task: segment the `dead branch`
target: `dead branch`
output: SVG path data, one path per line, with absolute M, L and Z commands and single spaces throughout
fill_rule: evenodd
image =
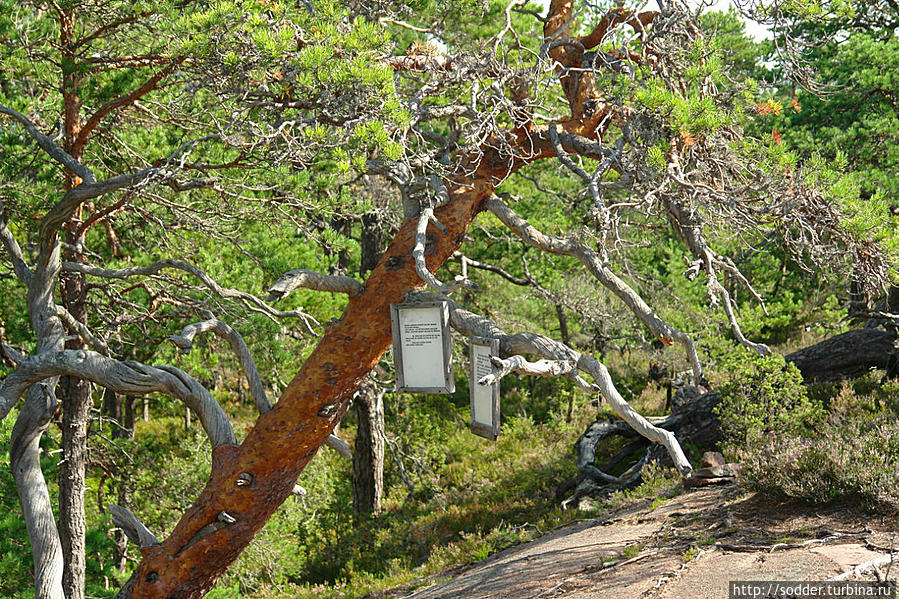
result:
M 192 341 L 196 335 L 211 332 L 224 339 L 230 344 L 247 379 L 257 410 L 261 413 L 267 412 L 272 408 L 254 360 L 242 336 L 234 328 L 220 320 L 213 318 L 208 320 L 194 323 L 186 326 L 178 336 L 171 335 L 167 338 L 174 343 L 181 351 L 188 353 L 192 348 Z M 332 433 L 325 441 L 326 445 L 348 459 L 352 459 L 352 453 L 348 444 Z
M 703 234 L 698 216 L 694 211 L 690 211 L 672 198 L 666 198 L 665 202 L 670 221 L 693 255 L 696 260 L 684 275 L 689 279 L 695 278 L 700 270 L 705 270 L 707 281 L 707 291 L 710 303 L 713 307 L 718 304 L 719 299 L 735 337 L 740 344 L 763 356 L 771 354 L 771 350 L 767 345 L 750 341 L 744 336 L 734 313 L 734 302 L 729 293 L 719 281 L 716 274 L 717 267 L 721 267 L 740 281 L 760 303 L 764 304 L 761 297 L 732 263 L 712 250 Z
M 31 270 L 28 266 L 23 253 L 19 244 L 15 237 L 9 229 L 7 225 L 7 218 L 5 206 L 0 198 L 0 240 L 10 257 L 16 275 L 27 287 L 32 279 L 33 275 Z
M 56 307 L 58 316 L 68 330 L 76 334 L 90 347 L 99 353 L 105 356 L 110 356 L 110 351 L 108 345 L 102 340 L 95 336 L 85 324 L 79 321 L 63 307 L 58 305 Z
M 449 294 L 462 287 L 477 288 L 474 283 L 458 276 L 453 284 L 444 284 L 431 273 L 426 264 L 427 228 L 428 224 L 436 221 L 432 207 L 421 209 L 415 233 L 415 242 L 412 252 L 415 263 L 416 271 L 421 279 L 435 292 L 443 294 Z
M 125 533 L 128 539 L 137 545 L 142 549 L 160 544 L 155 536 L 137 518 L 131 511 L 127 509 L 111 503 L 108 507 L 115 526 L 122 529 Z
M 598 361 L 559 342 L 538 334 L 526 332 L 508 335 L 493 321 L 465 310 L 447 297 L 423 292 L 407 293 L 407 301 L 422 300 L 440 300 L 448 302 L 451 326 L 464 335 L 499 339 L 501 357 L 526 354 L 539 356 L 551 361 L 573 361 L 580 370 L 590 375 L 596 383 L 596 388 L 585 381 L 577 383 L 583 388 L 598 390 L 617 414 L 641 435 L 664 446 L 675 465 L 685 477 L 693 469 L 674 435 L 653 425 L 630 406 L 619 393 L 606 367 Z M 574 377 L 579 375 L 569 374 Z
M 282 299 L 298 288 L 308 289 L 333 293 L 342 293 L 352 297 L 359 294 L 364 288 L 362 284 L 352 277 L 337 275 L 329 275 L 306 269 L 297 269 L 286 272 L 268 290 L 267 303 Z
M 496 369 L 494 373 L 484 376 L 476 382 L 481 385 L 489 385 L 497 383 L 501 378 L 512 372 L 527 375 L 533 375 L 547 377 L 552 377 L 566 375 L 571 377 L 584 390 L 590 392 L 596 392 L 600 389 L 594 385 L 590 385 L 577 376 L 577 365 L 576 361 L 560 360 L 540 360 L 536 362 L 529 362 L 521 356 L 511 356 L 505 359 L 494 356 L 490 359 Z
M 180 335 L 171 335 L 167 337 L 184 353 L 189 353 L 192 348 L 192 342 L 195 335 L 211 332 L 224 339 L 229 343 L 237 358 L 246 378 L 257 409 L 262 414 L 272 409 L 253 358 L 243 338 L 234 328 L 220 320 L 211 317 L 211 319 L 190 324 L 183 329 Z
M 462 266 L 462 277 L 467 279 L 467 267 L 469 266 L 497 274 L 512 283 L 519 286 L 526 286 L 532 283 L 526 278 L 517 277 L 509 273 L 500 267 L 471 259 L 460 252 L 455 252 L 451 258 L 458 260 Z
M 21 124 L 42 150 L 58 163 L 74 173 L 86 183 L 91 184 L 96 180 L 92 171 L 61 148 L 50 138 L 39 131 L 35 125 L 24 115 L 15 110 L 0 104 L 0 114 L 5 114 L 13 118 Z
M 224 445 L 236 445 L 236 438 L 230 423 L 223 410 L 205 388 L 183 371 L 170 366 L 151 367 L 134 361 L 121 362 L 89 350 L 64 350 L 52 352 L 43 352 L 27 358 L 0 383 L 0 419 L 4 418 L 29 386 L 42 380 L 63 375 L 68 375 L 91 381 L 121 394 L 142 395 L 154 392 L 161 392 L 180 399 L 197 414 L 214 448 Z
M 493 196 L 485 202 L 485 206 L 524 241 L 534 247 L 553 254 L 572 256 L 581 261 L 592 275 L 604 286 L 618 296 L 653 334 L 667 346 L 676 341 L 683 345 L 693 370 L 695 384 L 702 384 L 702 368 L 694 345 L 689 336 L 665 323 L 635 291 L 606 266 L 590 248 L 571 238 L 566 239 L 548 236 L 538 230 L 517 214 L 497 197 Z

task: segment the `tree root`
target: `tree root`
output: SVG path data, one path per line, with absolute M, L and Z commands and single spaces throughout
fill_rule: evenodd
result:
M 670 464 L 670 460 L 662 447 L 640 436 L 623 421 L 601 419 L 590 424 L 575 444 L 579 474 L 560 484 L 555 493 L 564 508 L 576 507 L 582 498 L 600 498 L 613 492 L 633 488 L 642 482 L 642 470 L 645 465 L 652 463 Z M 702 447 L 711 447 L 720 440 L 718 421 L 712 410 L 720 401 L 716 392 L 705 392 L 695 387 L 685 387 L 678 390 L 672 403 L 672 414 L 666 417 L 648 419 L 654 426 L 673 433 L 681 444 L 687 443 Z M 711 464 L 685 480 L 697 484 L 730 481 L 734 472 L 719 471 L 720 466 Z M 631 441 L 601 465 L 595 463 L 597 446 L 612 437 L 622 437 Z M 635 457 L 640 457 L 619 476 L 610 474 Z

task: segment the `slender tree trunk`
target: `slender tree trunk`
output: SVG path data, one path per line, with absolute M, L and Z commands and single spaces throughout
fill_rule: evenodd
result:
M 126 396 L 122 402 L 120 427 L 117 427 L 114 433 L 114 438 L 129 439 L 134 439 L 135 415 L 135 404 L 136 398 L 133 396 Z
M 119 438 L 119 433 L 122 428 L 122 404 L 115 392 L 107 388 L 104 391 L 101 413 L 104 418 L 114 422 L 110 428 L 112 438 Z
M 59 528 L 64 557 L 63 588 L 68 599 L 83 599 L 85 582 L 85 535 L 86 529 L 84 503 L 87 436 L 91 404 L 90 384 L 86 381 L 71 377 L 64 377 L 61 382 L 62 412 L 61 427 L 62 437 L 62 458 L 59 469 Z M 64 302 L 76 318 L 84 322 L 84 301 L 72 301 L 73 294 L 80 294 L 80 285 L 64 286 Z M 82 348 L 82 343 L 69 341 L 66 346 L 69 350 Z
M 118 530 L 115 540 L 114 553 L 114 559 L 119 573 L 124 573 L 127 565 L 127 554 L 128 538 L 123 530 Z M 122 507 L 130 509 L 130 488 L 129 481 L 124 480 L 119 482 L 118 491 L 117 504 Z
M 354 408 L 357 415 L 358 425 L 353 454 L 353 511 L 356 516 L 380 513 L 383 494 L 383 483 L 385 430 L 383 404 L 383 389 L 373 381 L 369 380 L 360 387 L 354 398 Z M 360 238 L 361 252 L 359 271 L 363 277 L 376 266 L 382 255 L 385 242 L 385 232 L 383 225 L 382 212 L 374 211 L 363 215 Z
M 570 336 L 567 319 L 562 305 L 556 302 L 555 309 L 559 324 L 561 341 L 566 345 L 570 345 Z
M 86 521 L 84 504 L 87 438 L 92 404 L 90 382 L 72 377 L 63 377 L 59 388 L 62 406 L 62 416 L 60 425 L 62 436 L 62 458 L 59 469 L 59 529 L 64 558 L 63 589 L 68 599 L 83 599 L 85 583 Z M 86 289 L 83 275 L 70 274 L 62 278 L 62 304 L 78 322 L 86 323 Z M 66 349 L 82 349 L 84 346 L 80 339 L 73 339 L 66 342 Z M 63 259 L 75 261 L 81 259 L 81 255 L 66 251 Z M 78 243 L 78 239 L 70 231 L 67 236 L 71 243 Z
M 62 443 L 62 458 L 59 471 L 59 529 L 64 559 L 63 589 L 67 599 L 85 599 L 85 523 L 84 502 L 86 445 L 91 402 L 89 382 L 66 376 L 61 383 L 62 417 L 61 421 Z M 82 77 L 77 69 L 69 68 L 63 72 L 62 85 L 64 148 L 77 160 L 81 159 L 83 146 L 78 146 L 76 140 L 81 130 L 79 89 Z M 61 279 L 61 303 L 77 321 L 86 324 L 86 288 L 84 275 L 71 273 Z M 72 7 L 60 11 L 60 47 L 63 60 L 73 66 L 78 58 L 73 54 L 76 15 Z M 75 231 L 83 214 L 80 207 L 74 215 L 66 233 L 66 241 L 76 248 L 83 240 L 83 234 Z M 70 172 L 66 172 L 65 190 L 70 190 L 80 184 L 82 180 Z M 66 249 L 62 258 L 67 261 L 83 261 L 83 255 Z M 66 343 L 66 349 L 82 349 L 83 345 L 79 338 Z
M 353 510 L 356 515 L 380 514 L 383 495 L 383 479 L 385 448 L 383 399 L 384 391 L 375 381 L 368 381 L 361 386 L 355 396 L 353 405 L 358 419 L 358 424 L 353 455 Z
M 359 272 L 362 277 L 366 276 L 377 264 L 382 254 L 386 241 L 386 232 L 379 212 L 375 211 L 363 215 L 361 221 L 362 223 L 360 241 L 361 249 L 361 255 Z

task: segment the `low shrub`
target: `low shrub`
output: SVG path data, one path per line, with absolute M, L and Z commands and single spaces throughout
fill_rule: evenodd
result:
M 892 416 L 881 415 L 873 418 L 860 416 L 849 422 L 825 424 L 813 437 L 801 436 L 775 435 L 753 452 L 745 451 L 739 452 L 743 466 L 743 477 L 749 487 L 775 497 L 797 499 L 811 503 L 825 503 L 840 501 L 855 503 L 868 510 L 894 512 L 899 510 L 899 425 Z
M 891 396 L 895 386 L 869 385 L 862 380 L 852 384 L 817 386 L 808 392 L 797 369 L 779 356 L 758 357 L 747 353 L 734 357 L 721 365 L 727 379 L 719 387 L 721 402 L 717 409 L 725 439 L 722 449 L 733 459 L 743 464 L 741 479 L 748 488 L 776 498 L 790 498 L 816 504 L 840 501 L 856 504 L 868 510 L 895 511 L 899 508 L 899 428 L 894 411 L 895 400 Z
M 747 350 L 740 350 L 721 362 L 719 370 L 725 373 L 726 379 L 718 388 L 720 402 L 716 409 L 728 452 L 748 450 L 762 444 L 773 436 L 793 436 L 807 434 L 821 423 L 825 414 L 820 401 L 810 399 L 802 382 L 802 376 L 794 364 L 787 363 L 779 353 L 763 357 Z

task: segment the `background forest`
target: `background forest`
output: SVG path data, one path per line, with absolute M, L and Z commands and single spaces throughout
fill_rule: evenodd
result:
M 172 365 L 196 379 L 223 408 L 240 440 L 255 426 L 259 396 L 227 337 L 196 335 L 188 353 L 169 339 L 191 323 L 214 317 L 228 323 L 247 342 L 267 396 L 276 399 L 347 305 L 347 295 L 280 286 L 283 274 L 298 268 L 364 281 L 401 224 L 446 188 L 415 172 L 449 173 L 456 152 L 476 146 L 516 120 L 515 77 L 542 49 L 545 6 L 530 2 L 242 2 L 0 2 L 0 194 L 4 235 L 17 238 L 28 262 L 41 255 L 42 227 L 53 205 L 87 178 L 43 155 L 20 116 L 97 173 L 149 172 L 106 195 L 88 199 L 60 231 L 63 271 L 54 295 L 76 323 L 66 323 L 68 348 L 102 348 L 114 359 Z M 840 225 L 834 229 L 817 213 L 806 224 L 761 226 L 738 220 L 755 209 L 727 199 L 703 212 L 703 234 L 718 256 L 705 265 L 663 209 L 632 210 L 626 176 L 608 171 L 595 156 L 535 162 L 504 179 L 496 193 L 535 227 L 552 235 L 575 230 L 586 245 L 611 248 L 613 268 L 670 327 L 691 335 L 704 368 L 704 389 L 717 391 L 721 438 L 714 447 L 683 443 L 692 464 L 711 448 L 744 465 L 740 485 L 769 497 L 816 503 L 843 502 L 890 514 L 899 509 L 899 391 L 890 353 L 847 377 L 811 377 L 781 357 L 851 330 L 878 329 L 891 349 L 896 336 L 899 193 L 899 7 L 894 2 L 806 2 L 744 3 L 738 8 L 772 27 L 772 40 L 750 39 L 740 11 L 691 13 L 698 35 L 670 66 L 682 68 L 683 89 L 671 89 L 642 63 L 630 68 L 620 47 L 637 53 L 641 40 L 608 39 L 603 60 L 620 62 L 595 84 L 616 105 L 634 104 L 668 136 L 651 137 L 652 128 L 636 118 L 618 134 L 621 162 L 652 175 L 634 184 L 644 198 L 669 174 L 672 151 L 705 153 L 741 186 L 715 136 L 739 130 L 725 145 L 777 182 L 761 193 L 798 197 L 812 188 Z M 350 445 L 383 414 L 383 454 L 383 499 L 365 506 L 354 459 L 323 448 L 301 475 L 296 493 L 285 501 L 208 597 L 360 597 L 427 579 L 570 522 L 610 510 L 628 497 L 681 493 L 682 475 L 665 459 L 647 464 L 628 488 L 568 498 L 578 471 L 574 444 L 588 425 L 615 416 L 609 404 L 570 377 L 507 376 L 502 379 L 502 432 L 495 443 L 470 434 L 466 337 L 454 332 L 455 394 L 392 394 L 393 360 L 384 358 L 334 432 Z M 56 517 L 70 492 L 65 448 L 84 435 L 84 595 L 67 587 L 66 597 L 112 597 L 131 575 L 141 555 L 113 523 L 109 504 L 125 506 L 162 539 L 201 492 L 213 468 L 204 427 L 169 393 L 127 394 L 64 378 L 57 396 L 85 397 L 82 414 L 56 410 L 39 442 L 40 462 Z M 511 332 L 530 331 L 562 342 L 605 363 L 620 394 L 643 416 L 667 415 L 673 392 L 691 384 L 691 362 L 678 345 L 668 348 L 572 255 L 550 254 L 526 245 L 493 213 L 484 210 L 474 221 L 459 251 L 435 274 L 441 281 L 466 280 L 452 300 Z M 9 458 L 20 402 L 0 424 L 0 596 L 20 598 L 35 593 L 31 546 Z M 0 337 L 5 377 L 37 346 L 19 260 L 5 240 L 0 277 Z M 529 110 L 564 112 L 559 90 L 537 77 Z M 600 234 L 590 192 L 596 184 L 620 225 L 609 239 Z M 598 1 L 579 13 L 576 27 L 588 33 L 615 3 Z M 419 65 L 444 60 L 462 65 L 443 79 Z M 615 455 L 625 444 L 613 440 L 597 447 L 597 465 Z M 720 291 L 702 276 L 719 257 L 721 274 Z M 145 267 L 137 276 L 105 277 L 106 270 Z M 159 260 L 186 260 L 198 271 L 169 264 L 156 269 Z M 616 477 L 634 465 L 635 455 L 610 470 Z M 77 130 L 66 130 L 71 112 L 82 111 Z M 297 58 L 290 71 L 278 61 L 289 52 Z

